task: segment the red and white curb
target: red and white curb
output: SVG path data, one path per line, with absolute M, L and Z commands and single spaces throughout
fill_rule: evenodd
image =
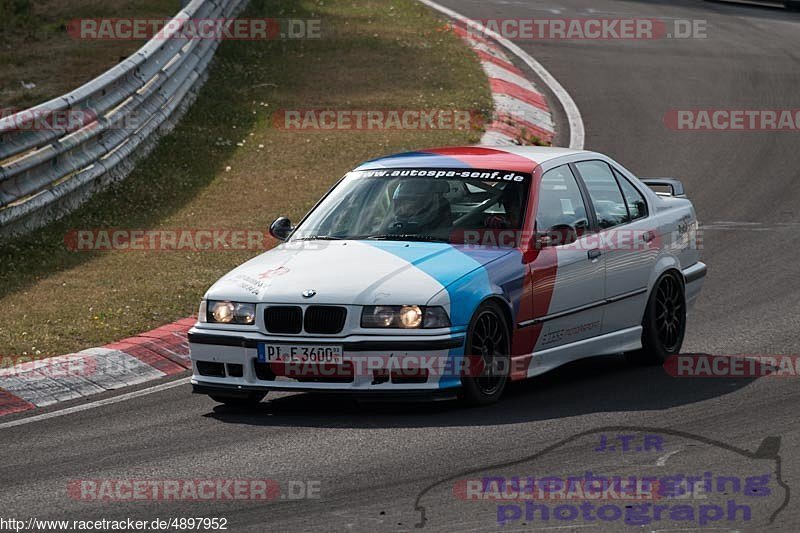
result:
M 457 23 L 453 28 L 456 34 L 463 38 L 478 56 L 484 71 L 489 79 L 494 106 L 494 114 L 481 140 L 482 145 L 507 145 L 552 144 L 555 131 L 554 122 L 545 98 L 532 82 L 527 79 L 522 71 L 512 63 L 500 46 Z
M 482 46 L 478 51 L 491 82 L 493 94 L 504 94 L 538 108 L 540 103 L 546 107 L 543 99 L 539 100 L 540 94 L 535 87 L 516 71 L 503 50 L 513 55 L 522 63 L 527 66 L 548 89 L 564 111 L 569 132 L 568 147 L 577 150 L 583 150 L 585 141 L 585 129 L 582 117 L 579 109 L 569 93 L 545 67 L 514 42 L 481 24 L 479 20 L 471 19 L 433 0 L 416 0 L 420 3 L 452 19 L 458 27 L 463 28 L 462 34 Z M 509 128 L 505 127 L 506 121 L 501 117 L 495 117 L 495 121 L 484 136 L 483 143 L 502 142 L 515 142 L 519 137 L 520 127 L 508 123 Z M 553 131 L 552 119 L 547 123 L 537 124 L 532 116 L 518 116 L 523 124 L 527 122 L 543 129 L 543 135 Z M 501 76 L 493 76 L 497 69 L 487 64 L 493 64 L 505 71 Z M 495 96 L 495 106 L 499 99 Z M 502 114 L 504 109 L 498 107 Z
M 86 349 L 72 354 L 35 360 L 0 369 L 0 416 L 20 412 L 61 402 L 80 398 L 185 372 L 191 368 L 187 332 L 195 323 L 195 318 L 186 318 L 141 334 L 100 347 Z

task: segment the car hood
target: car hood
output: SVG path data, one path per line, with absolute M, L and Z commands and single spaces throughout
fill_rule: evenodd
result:
M 423 304 L 448 285 L 495 260 L 510 253 L 509 249 L 466 247 L 443 243 L 378 241 L 304 241 L 293 243 L 285 243 L 245 263 L 224 276 L 205 293 L 208 299 L 252 302 L 374 305 Z M 304 291 L 314 291 L 313 297 L 303 297 Z

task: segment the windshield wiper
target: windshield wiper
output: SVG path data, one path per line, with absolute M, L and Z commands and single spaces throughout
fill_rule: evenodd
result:
M 426 235 L 418 234 L 382 234 L 380 235 L 376 235 L 364 237 L 368 240 L 386 240 L 409 241 L 443 242 L 449 242 L 448 239 Z

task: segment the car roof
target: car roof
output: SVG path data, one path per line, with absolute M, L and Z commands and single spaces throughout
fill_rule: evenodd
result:
M 581 153 L 590 154 L 586 151 L 557 147 L 525 146 L 477 146 L 470 146 L 437 148 L 394 154 L 365 162 L 354 170 L 361 170 L 387 168 L 472 168 L 506 170 L 529 172 L 538 165 L 555 158 Z

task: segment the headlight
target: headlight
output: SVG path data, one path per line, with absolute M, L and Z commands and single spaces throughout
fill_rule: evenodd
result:
M 428 329 L 450 327 L 451 323 L 445 310 L 441 307 L 428 307 L 411 305 L 403 306 L 365 306 L 362 311 L 361 328 L 386 328 L 415 329 L 424 328 Z
M 209 300 L 206 305 L 205 321 L 211 323 L 241 324 L 252 325 L 255 323 L 255 304 L 224 301 L 217 301 Z
M 418 328 L 422 325 L 423 313 L 419 306 L 403 306 L 400 311 L 400 319 L 402 327 L 411 329 L 412 328 Z

